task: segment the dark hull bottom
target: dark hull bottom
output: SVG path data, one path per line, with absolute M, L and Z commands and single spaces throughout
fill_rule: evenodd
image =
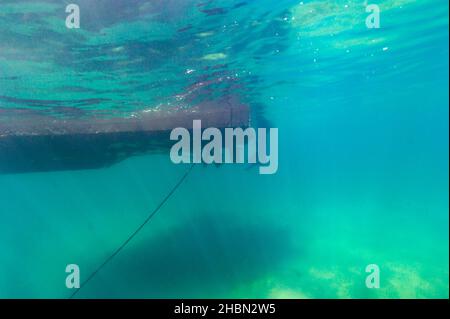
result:
M 127 118 L 70 120 L 57 120 L 46 117 L 31 117 L 0 122 L 0 173 L 19 173 L 45 171 L 91 169 L 106 167 L 132 156 L 152 152 L 164 152 L 170 149 L 173 142 L 169 140 L 170 132 L 173 128 L 180 127 L 191 129 L 193 120 L 202 120 L 202 126 L 222 128 L 229 127 L 246 127 L 249 123 L 249 111 L 246 105 L 226 105 L 201 106 L 186 110 L 168 111 L 158 111 L 143 113 L 136 117 Z

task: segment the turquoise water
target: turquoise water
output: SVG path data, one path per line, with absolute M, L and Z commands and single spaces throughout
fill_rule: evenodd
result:
M 230 297 L 237 298 L 449 298 L 448 106 L 448 1 L 377 0 L 381 10 L 381 29 L 366 29 L 364 1 L 175 1 L 80 1 L 81 29 L 65 28 L 65 6 L 73 1 L 0 1 L 0 114 L 43 113 L 59 116 L 126 115 L 150 108 L 193 105 L 203 100 L 212 101 L 225 96 L 237 96 L 252 108 L 254 126 L 279 127 L 279 169 L 276 175 L 259 175 L 257 168 L 246 165 L 196 166 L 182 186 L 137 237 L 79 292 L 78 298 L 192 298 Z M 0 297 L 67 298 L 72 292 L 65 287 L 66 264 L 79 264 L 83 279 L 105 260 L 151 212 L 188 168 L 171 163 L 168 153 L 133 157 L 105 169 L 0 175 Z M 381 267 L 380 289 L 367 289 L 365 267 L 374 263 Z

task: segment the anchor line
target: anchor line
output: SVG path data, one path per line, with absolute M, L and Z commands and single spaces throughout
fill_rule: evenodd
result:
M 74 298 L 83 287 L 90 281 L 116 256 L 124 249 L 127 245 L 145 226 L 156 214 L 163 206 L 181 185 L 186 179 L 194 167 L 193 163 L 189 168 L 181 177 L 175 185 L 157 206 L 126 240 L 107 258 L 105 260 L 98 268 L 93 271 L 85 281 L 81 284 L 79 288 L 75 290 L 69 298 L 70 299 Z

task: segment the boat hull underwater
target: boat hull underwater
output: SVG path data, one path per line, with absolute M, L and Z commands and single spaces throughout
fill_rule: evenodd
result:
M 129 117 L 66 119 L 40 115 L 24 116 L 0 117 L 0 173 L 20 173 L 50 171 L 93 169 L 105 167 L 115 164 L 131 156 L 156 152 L 167 152 L 173 143 L 170 139 L 171 130 L 178 127 L 192 129 L 193 120 L 201 120 L 205 127 L 215 127 L 220 129 L 228 127 L 247 127 L 249 123 L 249 109 L 247 105 L 234 102 L 221 102 L 219 103 L 205 103 L 191 108 L 179 109 L 152 110 L 136 113 Z

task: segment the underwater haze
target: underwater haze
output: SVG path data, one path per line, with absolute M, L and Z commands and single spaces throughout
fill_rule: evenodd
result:
M 136 112 L 185 107 L 232 97 L 251 107 L 251 126 L 279 128 L 279 163 L 276 175 L 259 175 L 257 166 L 247 164 L 195 165 L 186 180 L 135 238 L 77 293 L 77 298 L 449 298 L 449 65 L 448 2 L 444 0 L 308 1 L 276 0 L 96 0 L 0 0 L 0 116 L 12 121 L 27 114 L 81 119 L 93 116 L 132 117 Z M 66 287 L 66 264 L 79 264 L 82 281 L 100 266 L 150 214 L 190 167 L 173 164 L 167 152 L 132 157 L 102 169 L 5 174 L 0 174 L 0 298 L 69 298 L 73 291 Z M 380 267 L 380 288 L 370 290 L 366 285 L 366 266 L 374 263 Z M 80 29 L 68 29 L 66 6 L 72 3 L 80 5 Z M 366 6 L 373 3 L 380 6 L 380 28 L 368 29 Z

